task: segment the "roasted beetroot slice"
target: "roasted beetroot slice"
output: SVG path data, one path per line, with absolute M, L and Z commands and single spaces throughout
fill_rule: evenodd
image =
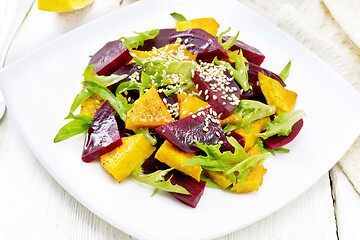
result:
M 115 115 L 115 118 L 117 122 L 119 132 L 121 137 L 127 137 L 137 134 L 133 131 L 125 128 L 125 123 L 120 117 L 117 112 Z
M 83 162 L 90 162 L 98 158 L 102 155 L 114 149 L 122 144 L 122 142 L 115 117 L 112 108 L 107 100 L 96 112 L 93 119 L 92 123 L 90 125 L 85 141 L 83 149 L 82 158 Z
M 159 34 L 153 39 L 145 40 L 143 46 L 139 46 L 137 49 L 137 50 L 146 51 L 150 51 L 154 48 L 152 47 L 159 48 L 163 47 L 168 44 L 169 36 L 176 31 L 173 28 L 171 29 L 161 29 L 159 30 Z
M 149 174 L 159 170 L 164 170 L 170 168 L 168 165 L 162 162 L 161 162 L 154 157 L 155 155 L 155 153 L 154 153 L 147 159 L 146 159 L 142 165 L 144 175 L 145 174 Z
M 222 144 L 226 144 L 227 140 L 223 131 L 221 127 L 220 123 L 216 117 L 215 111 L 210 107 L 181 119 L 163 126 L 156 128 L 156 131 L 163 137 L 170 142 L 175 145 L 182 150 L 186 152 L 195 152 L 199 151 L 196 145 L 196 141 L 208 145 L 216 145 L 222 142 Z
M 141 73 L 144 69 L 135 63 L 130 63 L 120 68 L 113 73 L 113 74 L 117 75 L 121 75 L 126 74 L 129 76 L 125 79 L 123 80 L 128 80 L 130 76 L 136 72 L 138 72 L 140 76 L 141 74 Z
M 260 66 L 263 61 L 264 61 L 265 57 L 259 50 L 254 47 L 247 44 L 239 40 L 236 40 L 235 44 L 230 48 L 231 51 L 242 50 L 243 55 L 248 61 L 258 65 Z M 231 37 L 229 36 L 224 36 L 222 39 L 223 42 L 225 42 Z
M 197 205 L 200 199 L 203 194 L 205 188 L 206 182 L 201 180 L 199 182 L 193 178 L 180 172 L 176 170 L 177 171 L 172 171 L 168 174 L 173 174 L 171 180 L 170 180 L 173 185 L 177 185 L 181 186 L 187 190 L 190 194 L 191 195 L 187 195 L 178 193 L 171 193 L 174 197 L 183 203 L 191 207 L 195 208 Z
M 228 59 L 229 56 L 227 51 L 223 47 L 216 38 L 207 32 L 201 29 L 196 28 L 194 29 L 190 29 L 182 31 L 177 31 L 173 33 L 169 36 L 169 43 L 175 43 L 179 37 L 182 41 L 181 43 L 185 45 L 188 51 L 192 53 L 198 52 L 197 60 L 201 60 L 205 62 L 211 62 L 216 55 L 219 60 Z
M 129 77 L 134 74 L 136 71 L 139 75 L 139 81 L 140 83 L 141 73 L 144 69 L 135 63 L 130 63 L 120 68 L 112 74 L 119 75 L 124 75 L 124 74 L 128 75 L 126 78 L 110 86 L 108 86 L 108 88 L 111 92 L 115 93 L 115 91 L 118 85 L 121 83 L 130 81 L 131 78 L 133 79 L 137 79 L 133 77 Z
M 201 91 L 201 97 L 205 99 L 214 109 L 218 115 L 220 119 L 224 119 L 232 114 L 236 108 L 239 102 L 240 96 L 240 89 L 237 83 L 233 79 L 227 70 L 224 74 L 227 80 L 220 74 L 214 76 L 207 79 L 206 74 L 203 74 L 196 70 L 194 76 L 192 79 L 195 84 L 197 84 L 199 91 Z M 219 76 L 222 80 L 216 80 Z
M 263 95 L 261 91 L 261 89 L 258 85 L 259 80 L 258 79 L 258 73 L 260 72 L 269 77 L 276 80 L 282 84 L 282 86 L 286 86 L 285 84 L 280 77 L 276 74 L 253 63 L 249 62 L 248 64 L 249 68 L 248 73 L 248 80 L 251 87 L 252 88 L 247 91 L 242 93 L 241 92 L 240 99 L 253 99 Z
M 194 208 L 196 207 L 204 191 L 205 186 L 206 182 L 201 180 L 199 182 L 193 178 L 177 170 L 172 170 L 164 176 L 165 180 L 168 180 L 171 176 L 171 183 L 174 185 L 179 185 L 185 188 L 190 194 L 190 195 L 181 194 L 177 193 L 171 193 L 174 197 L 185 204 Z M 169 168 L 169 166 L 159 161 L 155 157 L 154 159 L 154 154 L 146 160 L 142 165 L 143 170 L 144 174 L 149 174 L 159 170 L 164 170 Z
M 293 125 L 291 133 L 287 136 L 273 136 L 263 140 L 263 141 L 265 148 L 272 150 L 275 149 L 279 148 L 289 143 L 297 136 L 301 129 L 303 125 L 303 119 L 301 119 Z
M 108 76 L 114 73 L 115 71 L 124 66 L 132 60 L 132 56 L 130 54 L 128 49 L 124 43 L 120 40 L 116 40 L 107 43 L 104 47 L 94 54 L 89 63 L 89 65 L 94 65 L 95 72 L 99 75 L 104 75 Z

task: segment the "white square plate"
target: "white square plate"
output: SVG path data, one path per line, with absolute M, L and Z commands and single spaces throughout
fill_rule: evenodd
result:
M 202 0 L 198 1 L 186 0 L 171 1 L 167 0 L 154 0 L 137 2 L 75 30 L 24 57 L 1 71 L 1 85 L 10 111 L 31 149 L 47 170 L 69 193 L 90 210 L 114 226 L 138 238 L 147 239 L 204 239 L 217 237 L 244 227 L 270 214 L 291 201 L 305 191 L 335 164 L 355 140 L 360 131 L 359 93 L 334 71 L 301 45 L 277 28 L 236 1 Z M 94 53 L 107 42 L 123 36 L 131 36 L 133 31 L 143 31 L 157 28 L 174 27 L 175 22 L 169 14 L 174 11 L 181 13 L 189 19 L 201 17 L 214 17 L 221 25 L 220 32 L 231 26 L 233 32 L 240 30 L 240 39 L 260 49 L 266 57 L 263 67 L 278 73 L 289 60 L 293 60 L 290 76 L 286 82 L 289 89 L 298 92 L 297 109 L 303 109 L 307 115 L 303 129 L 297 138 L 286 147 L 291 148 L 290 154 L 279 154 L 266 160 L 265 166 L 268 170 L 263 185 L 258 192 L 240 195 L 216 189 L 207 188 L 196 209 L 183 205 L 166 193 L 159 193 L 150 198 L 153 188 L 129 179 L 120 184 L 106 173 L 98 162 L 88 163 L 81 162 L 81 154 L 84 136 L 78 136 L 57 144 L 52 143 L 54 136 L 65 123 L 64 119 L 75 96 L 81 89 L 82 74 L 89 60 L 88 56 Z

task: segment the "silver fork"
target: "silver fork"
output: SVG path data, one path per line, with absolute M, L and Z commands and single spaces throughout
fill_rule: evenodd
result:
M 34 3 L 34 0 L 18 0 L 14 2 L 16 2 L 16 6 L 12 20 L 8 23 L 10 28 L 4 38 L 3 44 L 0 47 L 0 71 L 5 65 L 6 58 L 10 47 L 12 43 L 12 42 L 25 19 L 31 8 Z M 6 106 L 2 95 L 0 91 L 0 119 L 2 118 L 5 112 Z M 10 2 L 14 3 L 13 1 Z

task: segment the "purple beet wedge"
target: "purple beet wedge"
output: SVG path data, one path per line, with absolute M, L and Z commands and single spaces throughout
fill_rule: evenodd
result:
M 287 86 L 285 84 L 280 77 L 276 74 L 253 63 L 249 62 L 248 64 L 249 68 L 248 73 L 248 80 L 251 87 L 248 91 L 241 93 L 240 98 L 241 99 L 253 99 L 263 95 L 261 91 L 261 89 L 259 85 L 258 74 L 260 72 L 269 77 L 276 80 L 281 83 L 283 87 Z
M 165 180 L 168 180 L 171 176 L 171 183 L 174 185 L 178 185 L 183 187 L 191 194 L 189 195 L 182 194 L 176 193 L 171 193 L 175 198 L 187 205 L 194 208 L 196 207 L 200 199 L 203 194 L 205 188 L 206 182 L 201 180 L 199 182 L 193 178 L 177 170 L 172 170 L 164 176 Z M 169 166 L 159 161 L 152 155 L 152 156 L 145 160 L 142 166 L 144 174 L 149 174 L 159 170 L 164 170 L 169 168 Z
M 220 122 L 217 118 L 216 112 L 210 107 L 181 119 L 163 126 L 156 128 L 156 131 L 164 138 L 182 150 L 186 152 L 195 152 L 199 151 L 196 145 L 195 140 L 203 144 L 209 145 L 226 144 L 227 140 L 220 124 Z
M 90 162 L 98 158 L 102 155 L 114 149 L 122 144 L 122 142 L 115 117 L 112 108 L 107 100 L 96 112 L 93 119 L 92 123 L 90 125 L 85 141 L 83 149 L 82 158 L 83 162 Z
M 171 168 L 166 164 L 162 162 L 161 162 L 154 157 L 155 155 L 155 153 L 154 153 L 147 159 L 146 159 L 142 165 L 144 175 L 145 174 L 149 174 L 159 170 L 163 170 Z
M 115 91 L 119 84 L 124 82 L 128 82 L 132 80 L 136 80 L 136 81 L 140 82 L 141 74 L 144 69 L 135 63 L 130 63 L 120 68 L 112 74 L 117 75 L 124 75 L 124 74 L 128 75 L 126 78 L 112 85 L 108 86 L 108 88 L 111 92 L 115 93 Z M 137 77 L 138 75 L 138 79 Z
M 121 75 L 126 74 L 129 76 L 123 80 L 121 81 L 129 80 L 129 77 L 136 72 L 139 73 L 139 77 L 144 69 L 135 63 L 130 63 L 120 68 L 113 73 L 113 74 L 117 75 Z
M 273 150 L 281 147 L 289 143 L 297 136 L 301 129 L 303 125 L 303 119 L 301 119 L 293 125 L 291 133 L 287 136 L 273 136 L 263 140 L 263 141 L 265 148 Z
M 179 39 L 181 39 L 181 43 L 186 46 L 187 50 L 194 54 L 194 53 L 198 52 L 197 60 L 200 60 L 206 62 L 211 62 L 216 55 L 219 60 L 228 59 L 229 57 L 228 53 L 219 42 L 218 39 L 213 36 L 207 32 L 201 29 L 196 28 L 194 29 L 190 29 L 182 31 L 177 31 L 169 36 L 169 43 L 175 43 Z
M 219 119 L 224 119 L 232 114 L 236 108 L 239 102 L 240 96 L 240 89 L 238 85 L 231 76 L 227 69 L 224 73 L 218 74 L 208 74 L 214 68 L 208 68 L 202 72 L 196 71 L 192 79 L 194 83 L 198 88 L 201 93 L 201 97 L 205 99 L 214 109 L 218 115 Z
M 152 47 L 159 48 L 163 47 L 168 44 L 169 36 L 176 31 L 173 28 L 171 29 L 161 29 L 159 30 L 159 34 L 153 39 L 145 40 L 143 46 L 139 46 L 137 49 L 137 50 L 146 51 L 150 51 L 154 48 Z
M 247 44 L 239 40 L 236 40 L 235 44 L 230 48 L 231 51 L 242 50 L 243 55 L 248 61 L 258 65 L 260 66 L 263 61 L 264 61 L 265 57 L 259 50 L 254 47 Z M 224 36 L 222 39 L 223 42 L 225 42 L 231 37 L 229 36 Z
M 181 186 L 187 190 L 190 194 L 191 195 L 187 195 L 178 193 L 171 193 L 174 197 L 183 203 L 193 208 L 195 208 L 204 192 L 205 187 L 206 183 L 205 181 L 201 180 L 199 182 L 193 178 L 187 175 L 186 175 L 179 171 L 172 171 L 169 173 L 173 174 L 171 180 L 170 180 L 173 185 L 177 185 Z M 166 180 L 166 175 L 165 178 Z
M 124 43 L 120 40 L 116 40 L 107 43 L 104 47 L 94 54 L 89 63 L 89 65 L 94 65 L 94 69 L 97 75 L 103 75 L 108 76 L 112 74 L 120 68 L 124 66 L 132 60 L 132 56 L 130 54 L 128 49 Z

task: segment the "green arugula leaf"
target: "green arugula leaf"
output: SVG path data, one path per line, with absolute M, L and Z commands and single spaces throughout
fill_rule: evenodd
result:
M 84 78 L 84 82 L 86 81 L 90 81 L 95 82 L 99 84 L 104 87 L 106 87 L 116 83 L 126 78 L 127 76 L 126 74 L 122 75 L 98 76 L 93 74 L 94 66 L 92 65 L 88 65 L 90 66 L 87 66 L 83 74 Z M 93 95 L 93 92 L 92 92 L 87 89 L 82 89 L 80 93 L 76 96 L 70 108 L 70 110 L 68 116 L 64 119 L 71 119 L 74 115 L 75 110 L 81 105 L 81 103 Z
M 244 182 L 249 174 L 250 170 L 254 170 L 257 166 L 258 161 L 262 159 L 262 163 L 269 155 L 269 153 L 263 153 L 265 154 L 260 154 L 252 156 L 247 158 L 243 161 L 231 167 L 231 168 L 224 172 L 224 175 L 227 176 L 234 173 L 234 172 L 238 172 L 238 174 L 236 178 L 237 180 L 237 182 Z
M 227 30 L 221 33 L 218 37 L 218 39 L 220 43 L 224 48 L 225 50 L 229 50 L 236 42 L 237 38 L 238 37 L 240 32 L 238 31 L 236 35 L 231 37 L 225 42 L 223 44 L 222 39 L 223 35 L 230 31 L 231 28 L 228 28 Z
M 250 100 L 240 100 L 240 101 L 233 114 L 242 116 L 243 120 L 239 123 L 235 124 L 228 124 L 224 129 L 225 133 L 236 130 L 237 129 L 246 127 L 249 130 L 251 130 L 251 123 L 256 120 L 275 114 L 276 110 L 277 109 L 273 106 L 267 105 L 262 103 L 258 101 Z
M 206 145 L 196 142 L 198 148 L 205 152 L 206 156 L 196 156 L 192 158 L 186 160 L 182 165 L 201 165 L 203 169 L 213 171 L 222 171 L 224 175 L 230 179 L 234 183 L 241 181 L 247 177 L 250 171 L 256 164 L 258 160 L 266 157 L 263 153 L 257 157 L 253 156 L 249 158 L 245 151 L 235 138 L 231 137 L 227 137 L 227 139 L 234 148 L 235 149 L 234 154 L 230 151 L 221 152 L 220 149 L 221 145 Z M 238 173 L 236 176 L 235 172 Z
M 70 108 L 70 110 L 69 115 L 64 119 L 70 119 L 74 117 L 74 114 L 73 114 L 75 111 L 81 104 L 83 102 L 87 99 L 93 95 L 93 92 L 92 92 L 87 89 L 83 88 L 80 93 L 76 96 Z
M 223 35 L 224 35 L 230 31 L 231 29 L 231 27 L 229 27 L 229 28 L 219 34 L 218 39 L 219 43 L 223 46 L 224 43 L 222 41 Z
M 170 171 L 174 169 L 172 168 L 164 170 L 159 170 L 155 172 L 150 174 L 144 175 L 143 170 L 140 163 L 132 172 L 131 175 L 135 180 L 165 191 L 179 193 L 189 195 L 190 193 L 184 188 L 178 185 L 175 185 L 171 184 L 171 177 L 167 180 L 165 182 L 164 176 Z
M 73 120 L 62 127 L 57 134 L 54 139 L 54 143 L 60 142 L 74 136 L 88 131 L 88 129 L 92 121 L 92 117 L 85 115 L 78 115 L 71 117 L 74 119 Z
M 120 40 L 123 40 L 125 45 L 129 48 L 127 49 L 136 49 L 140 46 L 143 46 L 145 40 L 154 39 L 159 33 L 159 29 L 155 29 L 153 30 L 142 32 L 133 32 L 137 34 L 137 36 L 127 37 L 121 37 Z
M 235 69 L 232 67 L 230 63 L 223 61 L 218 60 L 216 56 L 214 59 L 214 63 L 218 65 L 222 65 L 226 67 L 226 68 L 234 78 L 241 86 L 243 90 L 243 91 L 247 92 L 250 88 L 250 85 L 248 81 L 248 67 L 245 65 L 242 53 L 241 49 L 238 57 L 234 57 L 235 61 Z
M 182 14 L 175 12 L 174 12 L 170 14 L 177 22 L 182 21 L 187 21 L 187 20 Z
M 139 134 L 143 134 L 146 138 L 153 146 L 157 144 L 157 140 L 151 136 L 151 134 L 149 132 L 149 128 L 140 128 L 136 130 L 135 129 L 135 133 Z
M 125 98 L 120 93 L 119 95 L 115 97 L 111 91 L 95 82 L 87 81 L 84 82 L 86 89 L 87 89 L 97 94 L 105 100 L 108 100 L 110 104 L 115 110 L 123 121 L 126 122 L 126 115 L 127 111 L 131 108 L 131 104 L 128 104 Z
M 117 95 L 118 95 L 126 91 L 133 90 L 140 90 L 141 88 L 141 83 L 133 82 L 122 82 L 124 83 L 120 83 L 117 88 L 115 92 L 116 94 Z
M 266 149 L 267 151 L 271 153 L 271 154 L 275 156 L 276 155 L 275 152 L 280 152 L 289 153 L 290 151 L 290 150 L 286 148 L 280 147 L 281 148 L 273 149 Z
M 292 130 L 292 126 L 298 121 L 305 116 L 305 114 L 302 110 L 298 110 L 296 111 L 286 112 L 278 111 L 278 115 L 276 116 L 275 117 L 272 123 L 264 123 L 267 128 L 265 132 L 256 134 L 256 136 L 265 139 L 275 135 L 284 136 L 288 136 Z
M 107 87 L 116 83 L 124 79 L 128 76 L 127 74 L 119 75 L 111 74 L 113 75 L 107 76 L 101 76 L 95 75 L 93 74 L 94 68 L 94 66 L 92 65 L 88 65 L 90 66 L 87 66 L 83 74 L 84 78 L 84 82 L 86 81 L 90 81 L 95 82 L 99 84 L 104 87 Z
M 289 75 L 291 66 L 291 62 L 290 60 L 287 64 L 279 74 L 279 77 L 284 81 L 286 80 Z

